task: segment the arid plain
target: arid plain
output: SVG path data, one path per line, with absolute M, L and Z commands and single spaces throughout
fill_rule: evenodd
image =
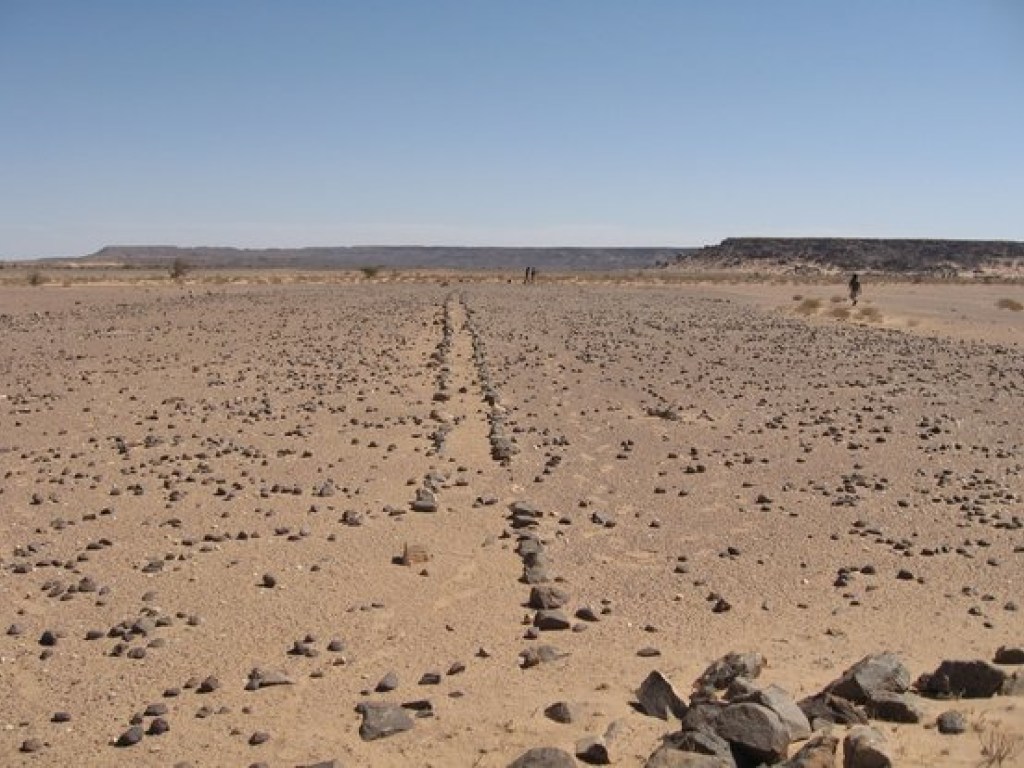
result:
M 332 760 L 343 766 L 506 766 L 530 747 L 554 746 L 572 753 L 586 736 L 603 737 L 613 765 L 642 766 L 674 724 L 637 711 L 637 688 L 658 669 L 684 698 L 707 664 L 731 651 L 762 653 L 768 662 L 757 683 L 778 685 L 798 699 L 814 694 L 865 655 L 892 650 L 917 677 L 947 659 L 992 659 L 998 647 L 1024 645 L 1024 311 L 1021 285 L 871 284 L 858 308 L 850 307 L 841 284 L 685 282 L 465 280 L 351 280 L 323 284 L 218 284 L 195 277 L 178 283 L 0 286 L 0 764 L 7 766 L 297 766 Z M 898 766 L 977 766 L 989 734 L 1024 735 L 1024 698 L 998 697 L 923 702 L 921 724 L 877 723 Z M 537 622 L 519 540 L 525 530 L 543 545 L 541 576 L 567 597 L 561 621 Z M 413 726 L 385 738 L 363 740 L 358 705 L 366 701 L 404 704 Z M 939 735 L 934 716 L 953 708 L 967 716 L 967 733 Z M 573 722 L 556 722 L 544 710 L 565 701 Z M 522 653 L 543 646 L 554 649 L 544 664 Z M 120 747 L 134 720 L 147 734 Z

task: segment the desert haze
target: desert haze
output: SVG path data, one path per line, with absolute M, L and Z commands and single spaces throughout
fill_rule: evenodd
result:
M 197 271 L 177 281 L 0 285 L 0 764 L 7 766 L 570 766 L 592 763 L 631 767 L 1019 766 L 1024 764 L 1024 314 L 1020 284 L 866 283 L 862 301 L 852 307 L 842 282 L 669 281 L 672 268 L 645 282 L 628 279 L 470 279 L 463 275 L 346 276 L 321 283 L 206 280 Z

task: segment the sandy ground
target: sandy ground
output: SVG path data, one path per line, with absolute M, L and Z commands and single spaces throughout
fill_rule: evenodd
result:
M 0 287 L 0 765 L 291 766 L 332 759 L 345 766 L 504 766 L 530 746 L 562 746 L 615 725 L 614 765 L 639 767 L 673 726 L 635 711 L 635 689 L 652 669 L 660 669 L 683 694 L 708 663 L 729 651 L 760 651 L 770 662 L 761 679 L 800 697 L 814 693 L 865 654 L 890 649 L 917 675 L 948 658 L 991 658 L 997 647 L 1023 643 L 1024 528 L 1024 312 L 998 308 L 999 298 L 1023 299 L 1021 286 L 866 285 L 859 312 L 847 306 L 840 286 L 421 283 L 417 284 Z M 983 735 L 995 728 L 1024 735 L 1024 703 L 1017 697 L 929 703 L 925 725 L 882 725 L 901 766 L 977 766 Z M 508 516 L 514 500 L 536 505 L 556 584 L 570 594 L 567 613 L 591 606 L 599 619 L 529 639 L 528 593 Z M 363 700 L 430 703 L 432 714 L 390 738 L 363 742 L 356 705 Z M 169 731 L 127 748 L 113 743 L 150 705 L 164 705 Z M 939 736 L 930 718 L 952 706 L 966 713 L 972 728 L 962 736 Z M 496 415 L 519 450 L 507 463 L 492 459 L 489 433 Z M 521 669 L 519 652 L 541 644 L 557 646 L 564 658 Z M 547 719 L 543 709 L 557 700 L 576 703 L 582 716 L 569 726 Z M 252 668 L 282 672 L 293 684 L 244 690 Z M 397 562 L 406 544 L 423 546 L 431 559 L 409 566 Z M 437 512 L 412 511 L 418 489 L 434 488 Z M 836 588 L 837 569 L 867 565 L 876 569 Z M 377 694 L 377 682 L 393 671 L 398 688 Z M 202 694 L 195 684 L 210 677 L 220 685 Z M 720 596 L 732 609 L 712 611 Z

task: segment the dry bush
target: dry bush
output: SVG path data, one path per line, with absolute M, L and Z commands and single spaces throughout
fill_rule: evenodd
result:
M 378 266 L 365 266 L 360 268 L 360 270 L 364 276 L 368 279 L 372 279 L 378 276 L 382 268 Z
M 881 320 L 881 313 L 876 307 L 865 307 L 858 310 L 857 314 L 857 318 L 869 322 L 877 322 Z
M 29 285 L 34 286 L 40 286 L 47 282 L 47 277 L 41 272 L 37 270 L 33 270 L 28 274 L 26 279 Z
M 1004 766 L 1016 765 L 1015 759 L 1024 753 L 1024 736 L 1005 731 L 998 727 L 984 729 L 979 736 L 981 743 L 982 756 L 977 768 L 1000 768 Z
M 799 302 L 804 298 L 802 294 L 796 294 L 792 297 L 793 301 Z
M 171 278 L 176 280 L 184 278 L 190 269 L 190 265 L 182 258 L 179 257 L 174 259 L 168 269 L 169 275 Z
M 844 302 L 846 299 L 846 297 L 841 295 L 834 295 L 830 297 L 830 302 L 836 304 Z
M 1003 298 L 996 301 L 996 306 L 1001 309 L 1005 309 L 1018 312 L 1024 310 L 1024 304 L 1012 298 Z
M 851 314 L 849 309 L 845 307 L 833 307 L 828 314 L 832 317 L 838 320 L 848 320 Z
M 803 315 L 810 315 L 816 313 L 821 308 L 822 304 L 821 299 L 811 298 L 804 298 L 795 309 L 796 312 Z

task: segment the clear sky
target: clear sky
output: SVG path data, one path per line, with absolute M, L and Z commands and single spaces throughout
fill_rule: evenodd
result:
M 1024 239 L 1024 3 L 1019 0 L 734 0 L 277 0 L 65 0 L 0 0 L 0 258 L 83 255 L 108 244 L 279 246 L 374 244 L 529 245 L 697 245 L 740 234 Z

